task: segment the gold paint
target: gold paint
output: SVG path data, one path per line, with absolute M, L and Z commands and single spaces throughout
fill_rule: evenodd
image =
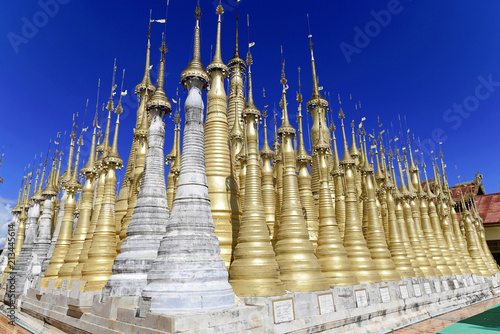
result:
M 95 158 L 96 132 L 97 124 L 97 112 L 94 121 L 94 127 L 88 163 L 81 169 L 81 174 L 86 176 L 79 202 L 81 200 L 80 212 L 77 225 L 73 234 L 69 248 L 64 259 L 64 263 L 59 270 L 57 279 L 53 287 L 60 287 L 62 284 L 62 280 L 72 278 L 72 274 L 78 263 L 89 227 L 92 213 L 92 208 L 95 186 L 95 177 L 96 175 L 94 170 Z M 68 283 L 68 290 L 72 288 Z
M 266 118 L 267 120 L 267 111 L 264 107 L 263 113 L 264 125 L 263 124 L 264 132 L 264 142 L 261 150 L 260 151 L 260 155 L 262 159 L 261 181 L 262 193 L 262 200 L 270 237 L 274 240 L 275 213 L 276 209 L 276 198 L 274 182 L 274 175 L 273 168 L 271 164 L 271 160 L 274 154 L 269 145 L 268 139 Z
M 300 92 L 300 77 L 299 80 L 299 93 L 297 94 L 298 110 L 298 115 L 297 117 L 299 137 L 298 147 L 296 155 L 296 160 L 298 168 L 298 182 L 300 198 L 300 201 L 302 205 L 309 236 L 315 250 L 316 250 L 318 241 L 318 231 L 319 227 L 318 212 L 315 205 L 311 187 L 311 177 L 308 170 L 308 165 L 310 165 L 312 160 L 310 155 L 307 152 L 305 148 L 303 133 L 302 114 L 301 115 L 302 107 L 302 96 Z M 299 77 L 300 75 L 300 67 L 299 69 Z
M 328 282 L 321 272 L 321 267 L 316 257 L 307 231 L 300 201 L 296 171 L 295 153 L 291 144 L 296 131 L 289 123 L 287 110 L 286 93 L 287 87 L 283 69 L 281 82 L 283 86 L 281 105 L 283 112 L 283 119 L 282 124 L 278 131 L 281 137 L 281 145 L 283 164 L 283 200 L 281 208 L 281 219 L 277 235 L 277 241 L 275 245 L 276 259 L 280 267 L 280 276 L 288 291 L 314 291 L 325 290 L 329 288 Z
M 17 230 L 16 239 L 14 245 L 14 259 L 10 258 L 7 265 L 4 270 L 0 283 L 3 284 L 5 283 L 9 275 L 12 270 L 22 248 L 24 242 L 26 221 L 28 217 L 26 213 L 27 206 L 31 185 L 31 178 L 28 185 L 28 180 L 25 184 L 22 197 L 23 198 L 21 203 L 14 213 L 16 213 L 20 210 L 18 229 Z M 27 178 L 27 176 L 24 177 Z
M 115 169 L 122 167 L 123 163 L 118 154 L 117 148 L 119 124 L 119 119 L 122 112 L 121 103 L 121 93 L 120 95 L 120 101 L 115 111 L 117 115 L 113 143 L 103 161 L 103 173 L 106 173 L 102 201 L 88 254 L 88 258 L 83 267 L 81 280 L 85 282 L 80 286 L 80 291 L 98 291 L 102 289 L 111 275 L 113 262 L 117 255 L 116 248 L 117 240 L 116 236 L 115 207 L 116 176 Z M 107 106 L 108 112 L 108 119 L 107 130 L 105 136 L 105 146 L 109 137 L 109 129 L 113 107 L 114 74 L 111 95 Z M 160 69 L 158 82 L 163 84 L 162 69 Z M 154 101 L 157 103 L 163 102 L 163 98 L 159 97 Z M 106 150 L 102 153 L 106 154 Z
M 317 143 L 319 136 L 319 123 L 320 121 L 319 114 L 320 108 L 323 112 L 321 122 L 326 125 L 326 110 L 328 110 L 328 101 L 321 96 L 316 71 L 316 66 L 313 51 L 313 44 L 311 38 L 309 44 L 311 55 L 311 60 L 313 88 L 312 96 L 306 104 L 307 109 L 311 114 L 312 118 L 311 137 L 312 143 Z M 319 189 L 320 187 L 318 159 L 314 151 L 312 154 L 311 175 L 311 184 L 312 192 L 316 207 L 318 207 L 319 201 Z M 330 143 L 330 136 L 329 129 L 325 126 L 323 129 L 323 135 L 326 141 Z M 331 160 L 331 152 L 329 151 L 327 155 L 327 161 Z M 329 170 L 331 167 L 329 162 Z
M 388 247 L 381 220 L 378 219 L 378 212 L 376 204 L 376 198 L 375 191 L 372 179 L 373 175 L 373 169 L 368 162 L 366 147 L 366 142 L 363 138 L 364 146 L 364 154 L 363 165 L 361 169 L 363 183 L 366 195 L 363 201 L 363 207 L 366 208 L 367 229 L 366 236 L 366 243 L 376 267 L 377 271 L 380 275 L 382 281 L 396 281 L 401 279 L 401 277 L 397 270 Z
M 403 211 L 409 238 L 417 260 L 419 266 L 425 277 L 436 276 L 436 272 L 432 266 L 425 252 L 418 234 L 414 219 L 410 202 L 412 202 L 415 206 L 414 200 L 412 195 L 406 186 L 401 165 L 401 160 L 398 149 L 396 149 L 397 161 L 401 185 L 401 192 L 403 197 L 402 201 Z
M 450 268 L 448 267 L 447 262 L 440 248 L 431 224 L 430 211 L 427 201 L 432 201 L 423 190 L 419 174 L 419 170 L 413 165 L 413 157 L 412 160 L 410 170 L 412 170 L 412 183 L 417 186 L 420 206 L 419 205 L 422 228 L 427 244 L 428 253 L 434 261 L 441 275 L 447 276 L 453 274 Z M 410 150 L 410 157 L 412 157 L 411 149 Z
M 405 248 L 400 227 L 397 222 L 395 202 L 393 196 L 394 184 L 387 173 L 387 169 L 384 162 L 382 166 L 379 164 L 378 157 L 378 152 L 376 151 L 377 172 L 375 178 L 382 183 L 380 183 L 380 197 L 383 203 L 382 206 L 386 206 L 387 210 L 387 214 L 388 247 L 389 250 L 397 271 L 401 277 L 412 277 L 416 276 L 416 273 L 412 266 L 412 263 L 408 254 Z M 382 169 L 384 170 L 383 175 L 382 174 Z
M 354 171 L 355 165 L 355 161 L 351 156 L 348 149 L 343 121 L 344 115 L 341 108 L 340 114 L 344 145 L 344 154 L 340 164 L 344 167 L 345 183 L 345 200 L 346 216 L 345 221 L 344 244 L 350 260 L 352 268 L 356 275 L 360 283 L 370 283 L 379 282 L 382 280 L 380 275 L 377 271 L 361 229 L 361 222 L 359 218 L 357 202 L 357 196 Z
M 63 265 L 67 253 L 70 248 L 72 237 L 74 218 L 74 214 L 76 207 L 75 195 L 77 190 L 81 189 L 82 187 L 78 180 L 78 168 L 80 152 L 80 148 L 83 143 L 83 138 L 80 136 L 74 169 L 70 178 L 64 185 L 68 195 L 64 208 L 65 208 L 58 237 L 56 243 L 49 265 L 45 271 L 41 284 L 41 288 L 47 288 L 51 279 L 55 279 L 54 287 L 55 289 L 60 288 L 62 284 L 62 280 L 56 280 L 59 278 L 58 274 L 60 269 Z M 72 133 L 72 149 L 74 146 L 74 136 L 76 131 Z M 68 164 L 72 164 L 71 160 Z
M 326 159 L 326 152 L 330 147 L 325 141 L 323 136 L 321 115 L 319 115 L 320 119 L 319 134 L 318 142 L 312 148 L 317 152 L 319 160 L 320 187 L 319 198 L 319 224 L 318 247 L 316 250 L 316 254 L 321 265 L 322 271 L 331 287 L 340 286 L 354 285 L 358 284 L 358 279 L 352 270 L 350 260 L 349 260 L 341 238 L 335 216 L 335 211 L 332 203 L 332 199 L 328 182 L 328 165 Z
M 394 190 L 393 196 L 396 202 L 395 212 L 397 223 L 401 231 L 401 235 L 404 246 L 409 259 L 415 272 L 415 277 L 424 277 L 424 274 L 421 269 L 411 242 L 408 235 L 408 231 L 404 216 L 403 203 L 403 195 L 400 191 L 397 186 L 396 180 L 395 169 L 391 161 L 390 166 L 391 164 L 392 179 L 395 185 Z M 390 155 L 391 160 L 394 159 L 391 150 Z
M 407 182 L 408 196 L 408 200 L 411 210 L 411 214 L 414 224 L 417 235 L 420 242 L 420 245 L 428 260 L 435 273 L 435 276 L 440 276 L 442 275 L 437 266 L 430 249 L 428 245 L 423 231 L 421 218 L 420 207 L 420 201 L 414 188 L 412 180 L 410 174 L 408 163 L 407 161 L 405 148 L 403 148 L 403 158 L 405 169 L 405 174 Z M 436 253 L 436 257 L 440 257 L 438 253 Z
M 229 142 L 229 130 L 227 118 L 227 98 L 224 87 L 224 80 L 227 75 L 228 68 L 223 62 L 221 56 L 221 14 L 223 13 L 222 4 L 217 7 L 218 16 L 216 45 L 213 61 L 206 67 L 211 79 L 211 84 L 207 96 L 207 112 L 204 127 L 204 141 L 206 173 L 210 203 L 215 226 L 215 233 L 218 238 L 222 257 L 228 270 L 229 269 L 237 239 L 241 213 L 239 207 L 239 201 L 237 184 L 234 178 L 231 162 L 231 156 Z
M 424 173 L 426 184 L 426 196 L 428 200 L 428 205 L 429 217 L 432 227 L 432 232 L 435 237 L 437 244 L 440 249 L 447 266 L 450 270 L 453 275 L 461 275 L 462 273 L 457 265 L 457 263 L 454 258 L 448 247 L 441 228 L 439 219 L 434 201 L 436 197 L 431 191 L 429 183 L 426 172 L 425 165 L 422 161 L 422 166 Z M 441 270 L 444 275 L 446 271 Z
M 339 228 L 339 232 L 342 239 L 344 238 L 345 228 L 345 205 L 344 182 L 344 172 L 343 168 L 339 164 L 340 161 L 338 153 L 335 132 L 335 127 L 332 122 L 331 128 L 333 140 L 332 143 L 334 154 L 334 159 L 332 172 L 331 172 L 334 179 L 335 197 L 335 214 L 337 223 Z
M 256 127 L 260 112 L 255 106 L 253 100 L 251 74 L 251 56 L 249 51 L 247 60 L 248 68 L 249 85 L 248 104 L 243 111 L 245 118 L 248 152 L 247 159 L 246 192 L 244 209 L 238 237 L 238 242 L 234 254 L 234 258 L 229 271 L 230 277 L 229 281 L 237 295 L 246 297 L 259 296 L 273 296 L 286 294 L 284 286 L 280 279 L 280 272 L 271 243 L 264 210 L 261 181 L 261 169 L 258 157 L 258 135 Z

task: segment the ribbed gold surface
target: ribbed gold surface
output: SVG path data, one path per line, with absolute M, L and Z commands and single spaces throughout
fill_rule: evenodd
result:
M 367 220 L 368 222 L 366 237 L 367 246 L 370 251 L 371 256 L 380 275 L 383 281 L 390 281 L 401 280 L 401 275 L 397 272 L 395 264 L 391 257 L 391 254 L 388 247 L 382 224 L 378 216 L 378 212 L 375 201 L 375 192 L 372 179 L 373 172 L 366 168 L 367 164 L 365 164 L 363 179 L 366 195 L 363 206 L 366 207 Z
M 174 134 L 174 139 L 172 145 L 173 146 L 171 152 L 173 152 L 174 157 L 175 158 L 168 161 L 169 166 L 170 166 L 168 175 L 167 176 L 167 198 L 168 208 L 170 212 L 171 210 L 174 197 L 174 180 L 175 174 L 174 169 L 175 161 L 176 144 L 178 136 L 178 132 L 177 127 L 175 127 Z
M 411 242 L 409 238 L 408 233 L 407 226 L 404 218 L 403 205 L 402 198 L 398 198 L 396 202 L 395 212 L 398 225 L 401 231 L 402 240 L 405 248 L 405 250 L 412 265 L 412 267 L 415 273 L 415 277 L 424 277 L 424 273 L 421 269 Z
M 115 213 L 116 232 L 117 244 L 117 253 L 120 254 L 120 249 L 118 246 L 120 239 L 119 235 L 122 228 L 122 224 L 127 213 L 128 207 L 128 200 L 130 196 L 129 191 L 130 193 L 130 185 L 131 181 L 129 175 L 125 175 L 123 181 L 122 185 L 119 192 L 118 191 L 118 196 L 116 200 Z M 130 161 L 129 165 L 132 165 L 134 162 Z
M 223 72 L 219 70 L 214 70 L 209 73 L 212 79 L 211 87 L 207 95 L 207 111 L 206 120 L 204 126 L 205 163 L 209 197 L 215 226 L 215 233 L 218 237 L 221 250 L 221 255 L 228 270 L 232 259 L 233 250 L 236 245 L 236 240 L 238 233 L 240 215 L 238 190 L 237 185 L 232 172 L 229 139 L 229 131 L 226 113 L 227 107 L 226 95 L 224 89 Z
M 113 262 L 117 255 L 116 250 L 116 225 L 114 219 L 115 196 L 116 178 L 115 169 L 117 165 L 110 163 L 107 167 L 104 189 L 103 198 L 97 222 L 88 254 L 88 258 L 82 270 L 82 281 L 86 281 L 82 291 L 98 291 L 102 289 L 111 275 Z
M 328 170 L 324 151 L 319 151 L 319 168 L 321 175 L 321 182 L 319 196 L 319 223 L 318 246 L 316 250 L 316 255 L 321 265 L 322 271 L 331 287 L 353 285 L 358 284 L 358 279 L 352 270 L 350 261 L 347 256 L 338 228 L 335 217 L 335 211 L 332 204 L 332 200 L 327 178 Z
M 321 267 L 317 259 L 314 254 L 314 250 L 309 238 L 300 202 L 297 176 L 295 170 L 295 157 L 290 134 L 283 134 L 281 142 L 281 147 L 283 155 L 283 197 L 282 201 L 280 223 L 275 246 L 276 258 L 280 267 L 280 277 L 288 291 L 314 291 L 325 290 L 329 288 L 329 284 L 321 272 Z
M 460 249 L 462 255 L 468 267 L 471 271 L 477 275 L 481 270 L 477 265 L 476 260 L 472 259 L 471 255 L 468 249 L 468 243 L 465 239 L 465 237 L 461 232 L 459 224 L 456 213 L 452 205 L 448 205 L 448 210 L 452 228 L 452 231 L 456 240 L 458 244 L 457 248 Z
M 147 142 L 146 138 L 142 137 L 137 140 L 136 146 L 136 150 L 134 156 L 134 166 L 131 177 L 131 182 L 128 199 L 127 213 L 123 219 L 120 234 L 120 239 L 117 244 L 117 253 L 120 248 L 123 241 L 126 237 L 126 235 L 132 216 L 135 207 L 137 203 L 139 190 L 140 188 L 143 173 L 147 150 Z
M 10 261 L 13 260 L 15 264 L 21 250 L 24 241 L 25 233 L 25 224 L 27 217 L 24 211 L 25 209 L 23 206 L 22 209 L 23 211 L 19 217 L 19 223 L 17 231 L 16 238 L 14 245 L 14 258 L 9 258 L 9 262 L 5 268 L 4 272 L 1 279 L 1 284 L 5 283 L 14 266 Z
M 276 194 L 275 211 L 275 222 L 273 232 L 274 237 L 272 241 L 274 247 L 278 239 L 277 238 L 278 231 L 281 221 L 281 215 L 283 199 L 283 172 L 282 153 L 280 148 L 275 150 L 275 156 L 273 160 L 274 173 L 275 177 L 275 190 Z
M 475 221 L 476 229 L 478 232 L 482 248 L 484 252 L 488 258 L 488 262 L 487 265 L 490 271 L 495 273 L 500 272 L 499 269 L 500 269 L 492 255 L 491 251 L 490 251 L 486 241 L 484 228 L 481 222 L 477 217 Z
M 422 227 L 421 223 L 421 219 L 419 205 L 420 201 L 412 192 L 412 197 L 409 198 L 409 204 L 411 209 L 411 213 L 417 235 L 423 252 L 429 261 L 430 265 L 434 270 L 436 276 L 441 276 L 441 272 L 439 270 L 427 243 Z M 412 182 L 409 180 L 409 184 Z
M 93 173 L 88 173 L 82 190 L 81 199 L 80 211 L 77 225 L 72 237 L 70 247 L 64 259 L 64 263 L 59 270 L 58 275 L 58 279 L 54 285 L 54 287 L 60 287 L 60 283 L 62 286 L 62 280 L 66 279 L 70 279 L 75 268 L 78 263 L 88 230 L 90 223 L 92 211 L 92 205 L 94 194 L 94 183 L 95 177 Z M 70 284 L 67 289 L 71 289 Z
M 263 204 L 267 223 L 270 236 L 274 239 L 275 212 L 276 210 L 276 197 L 274 185 L 274 180 L 273 169 L 271 165 L 271 157 L 262 156 L 262 162 L 263 160 L 261 175 L 262 199 Z
M 436 276 L 436 273 L 429 260 L 426 253 L 423 248 L 420 241 L 412 214 L 412 210 L 407 198 L 403 198 L 403 211 L 409 238 L 413 249 L 415 253 L 418 264 L 423 273 L 425 277 L 432 276 Z
M 464 260 L 461 252 L 458 248 L 458 243 L 455 238 L 452 231 L 451 222 L 448 215 L 447 207 L 445 203 L 439 200 L 439 208 L 441 224 L 443 234 L 450 252 L 454 258 L 462 274 L 472 273 Z
M 303 161 L 297 162 L 298 166 L 298 182 L 300 201 L 304 209 L 305 218 L 306 224 L 310 239 L 312 243 L 314 248 L 316 249 L 318 241 L 318 213 L 315 206 L 311 188 L 311 177 L 308 170 L 307 166 L 307 162 Z M 332 203 L 330 201 L 330 205 L 333 207 Z
M 271 296 L 282 295 L 286 293 L 284 286 L 280 279 L 280 271 L 271 243 L 264 208 L 261 181 L 261 169 L 258 157 L 258 136 L 256 128 L 256 115 L 250 114 L 246 116 L 246 126 L 248 155 L 246 167 L 247 171 L 245 188 L 246 188 L 245 204 L 238 236 L 238 242 L 234 254 L 234 258 L 229 271 L 229 281 L 237 295 L 246 297 L 257 296 Z
M 355 181 L 355 177 L 353 173 L 353 165 L 349 163 L 344 165 L 345 177 L 345 200 L 346 214 L 344 238 L 344 246 L 348 254 L 352 268 L 356 275 L 360 283 L 372 283 L 381 281 L 381 277 L 377 270 L 368 248 L 362 232 L 361 223 L 359 219 Z
M 240 210 L 244 210 L 245 196 L 246 176 L 246 156 L 240 156 L 239 163 L 239 183 L 240 187 L 239 196 L 239 200 Z
M 339 232 L 342 239 L 344 238 L 345 224 L 345 200 L 344 189 L 343 178 L 342 174 L 334 174 L 335 190 L 336 195 L 335 198 L 335 214 L 337 223 L 339 227 Z
M 98 177 L 96 189 L 96 193 L 89 227 L 87 233 L 78 262 L 78 263 L 72 273 L 71 278 L 71 285 L 73 280 L 79 280 L 82 276 L 82 270 L 84 265 L 88 258 L 88 255 L 92 241 L 98 218 L 101 206 L 103 200 L 105 183 L 106 177 L 106 170 L 100 167 L 97 169 Z
M 481 247 L 478 243 L 478 238 L 471 220 L 470 212 L 466 211 L 461 213 L 465 215 L 464 220 L 467 239 L 468 252 L 470 256 L 475 263 L 480 274 L 480 275 L 488 277 L 494 273 L 491 273 L 485 264 L 484 260 L 480 251 L 480 247 Z
M 389 240 L 388 247 L 397 270 L 401 277 L 414 277 L 416 274 L 412 266 L 410 258 L 406 251 L 402 236 L 401 231 L 396 218 L 396 208 L 391 188 L 385 188 L 383 199 L 387 206 L 387 215 Z
M 41 284 L 41 288 L 47 288 L 49 284 L 50 279 L 57 279 L 59 270 L 64 263 L 64 260 L 70 246 L 72 237 L 72 231 L 74 215 L 74 211 L 76 207 L 75 194 L 74 189 L 68 189 L 68 196 L 64 207 L 65 209 L 58 238 L 49 265 L 45 271 Z
M 448 276 L 453 274 L 448 266 L 446 261 L 438 245 L 438 243 L 431 225 L 429 214 L 429 209 L 427 203 L 427 199 L 422 197 L 419 202 L 420 202 L 420 215 L 423 232 L 425 236 L 427 242 L 428 252 L 436 264 L 437 268 L 442 275 Z
M 447 243 L 444 237 L 442 229 L 440 224 L 440 220 L 438 216 L 434 202 L 431 198 L 428 202 L 429 217 L 432 227 L 433 234 L 446 262 L 447 267 L 450 269 L 453 275 L 461 275 L 462 273 L 457 265 L 453 255 L 447 245 Z

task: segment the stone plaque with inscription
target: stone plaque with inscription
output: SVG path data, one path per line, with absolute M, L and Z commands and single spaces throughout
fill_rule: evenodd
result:
M 414 291 L 415 295 L 415 297 L 419 297 L 422 296 L 421 287 L 420 289 L 420 284 L 418 283 L 414 283 L 413 286 Z
M 385 303 L 389 302 L 391 301 L 389 289 L 386 285 L 385 287 L 380 287 L 379 289 L 381 297 L 382 302 Z
M 453 282 L 454 288 L 456 289 L 460 288 L 459 284 L 457 279 L 454 279 Z
M 68 290 L 69 280 L 70 279 L 64 279 L 62 283 L 61 289 L 62 291 L 66 291 Z
M 294 320 L 295 316 L 294 311 L 294 307 L 293 298 L 287 298 L 285 299 L 273 300 L 273 315 L 275 324 Z
M 429 282 L 424 282 L 424 290 L 427 295 L 433 294 L 432 293 L 432 291 L 431 286 Z
M 434 281 L 434 284 L 436 292 L 439 293 L 441 292 L 441 286 L 439 281 Z
M 400 290 L 402 299 L 406 299 L 409 298 L 408 289 L 406 284 L 402 284 L 404 285 L 399 285 Z
M 366 290 L 364 289 L 358 289 L 360 290 L 355 290 L 355 296 L 358 309 L 360 307 L 364 307 L 368 306 L 368 302 Z
M 318 302 L 321 316 L 323 314 L 335 312 L 334 300 L 333 295 L 330 291 L 329 293 L 318 294 Z

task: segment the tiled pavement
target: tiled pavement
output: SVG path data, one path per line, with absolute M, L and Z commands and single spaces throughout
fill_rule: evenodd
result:
M 500 304 L 500 296 L 492 299 L 485 301 L 463 308 L 443 314 L 433 318 L 422 321 L 392 332 L 390 334 L 419 334 L 436 333 L 445 328 L 455 323 L 485 311 L 489 308 L 498 304 Z M 500 318 L 499 320 L 499 327 L 500 325 Z

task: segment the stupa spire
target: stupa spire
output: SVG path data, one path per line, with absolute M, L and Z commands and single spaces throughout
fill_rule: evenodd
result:
M 233 203 L 239 203 L 239 197 L 237 183 L 233 174 L 233 169 L 231 165 L 231 152 L 228 144 L 229 130 L 227 119 L 227 97 L 224 85 L 224 79 L 227 75 L 228 69 L 221 59 L 221 16 L 224 11 L 220 1 L 216 11 L 218 16 L 216 49 L 212 63 L 206 67 L 211 79 L 210 88 L 207 94 L 207 109 L 204 130 L 205 163 L 209 197 L 212 209 L 212 215 L 215 225 L 215 233 L 218 238 L 222 256 L 228 269 L 231 262 L 240 224 L 241 209 Z
M 155 89 L 155 87 L 152 82 L 151 80 L 150 73 L 150 51 L 151 43 L 150 45 L 151 29 L 151 18 L 152 10 L 150 10 L 149 22 L 148 29 L 147 53 L 146 54 L 145 68 L 143 77 L 140 83 L 136 85 L 135 90 L 135 94 L 139 95 L 141 91 L 146 91 L 149 93 L 153 93 Z
M 296 100 L 298 104 L 298 112 L 297 117 L 299 137 L 298 146 L 295 158 L 297 162 L 298 170 L 298 181 L 301 204 L 305 210 L 306 216 L 306 225 L 309 233 L 309 237 L 315 250 L 317 246 L 319 221 L 318 220 L 318 212 L 315 205 L 311 187 L 311 177 L 307 166 L 311 164 L 312 159 L 305 148 L 303 132 L 302 109 L 302 99 L 300 77 L 300 66 L 298 69 L 298 78 L 299 89 L 296 95 Z
M 327 289 L 329 285 L 326 279 L 321 272 L 321 266 L 314 254 L 314 250 L 307 231 L 300 201 L 298 183 L 296 172 L 295 153 L 291 144 L 296 130 L 289 124 L 286 97 L 286 91 L 288 87 L 285 75 L 283 62 L 281 81 L 282 87 L 282 98 L 280 104 L 283 111 L 282 124 L 278 130 L 281 140 L 281 149 L 283 168 L 283 192 L 280 221 L 275 248 L 276 258 L 280 266 L 281 278 L 287 290 L 292 291 L 315 291 Z
M 247 60 L 249 84 L 249 102 L 243 112 L 245 118 L 247 147 L 245 190 L 245 200 L 242 219 L 238 237 L 238 243 L 235 249 L 234 258 L 230 268 L 230 282 L 236 294 L 240 296 L 273 296 L 285 293 L 284 285 L 280 280 L 280 273 L 278 264 L 275 259 L 272 245 L 271 245 L 264 207 L 261 180 L 261 169 L 258 157 L 258 140 L 257 123 L 260 116 L 260 112 L 250 99 L 252 86 L 251 68 L 252 60 L 249 48 Z
M 198 5 L 196 9 L 195 54 L 189 66 L 181 74 L 182 83 L 188 90 L 188 96 L 185 103 L 185 124 L 183 142 L 183 153 L 176 194 L 172 207 L 172 212 L 167 224 L 163 223 L 166 228 L 166 233 L 160 243 L 156 259 L 147 273 L 147 285 L 142 291 L 143 302 L 147 301 L 152 312 L 158 313 L 187 312 L 223 310 L 235 307 L 235 296 L 228 281 L 228 274 L 220 254 L 219 242 L 214 232 L 215 227 L 211 212 L 205 166 L 203 119 L 204 106 L 202 96 L 202 92 L 210 79 L 199 60 L 199 19 L 202 13 Z M 161 119 L 157 116 L 157 122 L 161 125 Z M 165 189 L 164 178 L 162 189 Z M 166 203 L 166 192 L 163 195 Z M 180 295 L 179 289 L 184 290 Z M 148 160 L 145 168 L 149 166 Z

